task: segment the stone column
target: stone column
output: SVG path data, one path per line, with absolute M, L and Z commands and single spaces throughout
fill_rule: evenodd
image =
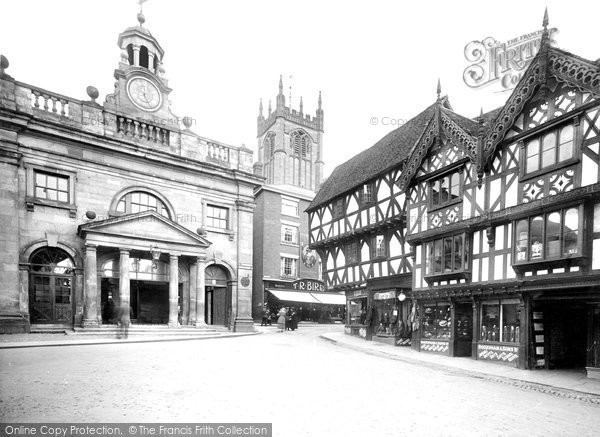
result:
M 85 255 L 84 274 L 85 278 L 84 289 L 84 312 L 82 326 L 85 328 L 98 326 L 98 316 L 97 297 L 98 293 L 97 278 L 97 265 L 96 246 L 90 245 L 86 245 L 85 250 Z
M 206 327 L 205 312 L 205 257 L 198 257 L 195 263 L 197 267 L 196 284 L 196 327 Z
M 148 54 L 148 68 L 151 72 L 155 72 L 154 69 L 154 55 L 153 53 L 149 51 Z
M 133 47 L 134 55 L 134 65 L 136 66 L 140 66 L 140 48 L 139 46 L 135 46 Z
M 129 249 L 120 248 L 120 254 L 119 267 L 120 271 L 119 284 L 119 309 L 126 305 L 128 307 L 130 304 L 130 277 L 129 254 Z M 125 310 L 124 319 L 121 319 L 121 322 L 130 323 L 130 312 Z
M 189 312 L 188 325 L 195 326 L 196 322 L 196 306 L 197 304 L 196 299 L 196 295 L 198 264 L 197 259 L 194 263 L 190 264 L 190 269 L 189 292 Z
M 172 327 L 178 327 L 178 286 L 179 280 L 178 275 L 179 271 L 178 266 L 178 255 L 174 254 L 170 254 L 169 275 L 169 318 L 168 325 Z

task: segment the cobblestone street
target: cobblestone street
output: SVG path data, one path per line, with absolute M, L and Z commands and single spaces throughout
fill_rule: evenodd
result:
M 259 336 L 195 341 L 8 349 L 0 351 L 0 408 L 2 422 L 76 421 L 84 422 L 272 422 L 275 436 L 295 436 L 502 435 L 571 435 L 575 436 L 594 435 L 600 424 L 600 408 L 595 405 L 472 378 L 441 372 L 338 347 L 319 338 L 320 333 L 342 329 L 334 326 L 305 328 L 294 332 L 278 333 L 271 329 Z

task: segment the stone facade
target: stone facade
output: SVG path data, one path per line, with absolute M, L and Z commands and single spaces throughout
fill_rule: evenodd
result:
M 143 24 L 142 16 L 139 25 L 128 29 L 120 35 L 121 60 L 115 73 L 115 90 L 102 105 L 96 102 L 97 90 L 88 87 L 89 102 L 77 100 L 22 83 L 0 70 L 0 225 L 0 311 L 2 320 L 18 321 L 28 330 L 30 324 L 91 327 L 111 322 L 104 312 L 109 298 L 115 304 L 129 302 L 137 322 L 202 326 L 206 323 L 223 325 L 237 331 L 252 330 L 251 305 L 253 188 L 262 181 L 253 174 L 252 150 L 203 138 L 190 130 L 192 120 L 175 117 L 168 106 L 169 91 L 162 62 L 163 50 Z

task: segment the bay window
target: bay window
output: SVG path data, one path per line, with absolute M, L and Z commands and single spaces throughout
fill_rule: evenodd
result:
M 516 263 L 520 263 L 552 260 L 577 256 L 581 255 L 582 247 L 581 223 L 582 215 L 580 206 L 570 208 L 539 215 L 517 221 L 515 225 L 515 253 L 514 258 Z
M 425 275 L 427 276 L 448 274 L 462 272 L 468 269 L 468 246 L 465 233 L 451 235 L 425 243 Z

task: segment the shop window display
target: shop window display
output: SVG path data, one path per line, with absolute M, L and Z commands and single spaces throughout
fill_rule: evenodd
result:
M 450 303 L 430 303 L 423 305 L 422 320 L 422 338 L 427 339 L 436 339 L 449 340 L 451 335 L 451 327 L 452 325 Z
M 348 323 L 351 325 L 366 325 L 367 309 L 367 298 L 362 298 L 360 299 L 353 299 L 348 301 L 348 312 L 347 310 L 348 318 Z
M 481 320 L 480 341 L 501 342 L 518 343 L 520 340 L 520 325 L 518 305 L 518 300 L 503 300 L 497 301 L 482 302 Z

